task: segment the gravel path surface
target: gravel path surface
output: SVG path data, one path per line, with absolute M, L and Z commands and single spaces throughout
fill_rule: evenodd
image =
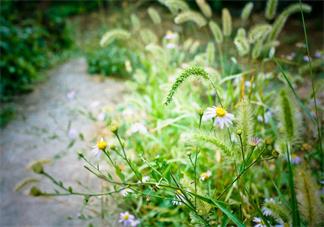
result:
M 83 197 L 35 198 L 27 195 L 29 190 L 17 192 L 14 189 L 16 184 L 27 177 L 39 177 L 25 168 L 32 160 L 47 159 L 55 160 L 45 166 L 47 171 L 69 185 L 76 185 L 76 181 L 88 182 L 96 188 L 100 188 L 101 183 L 87 172 L 83 167 L 83 162 L 77 159 L 77 150 L 91 150 L 91 140 L 97 135 L 99 124 L 90 119 L 99 116 L 101 106 L 112 108 L 120 101 L 125 90 L 122 82 L 111 79 L 102 81 L 86 74 L 86 63 L 84 59 L 75 59 L 50 71 L 48 80 L 36 87 L 35 91 L 21 99 L 19 104 L 18 117 L 0 132 L 0 223 L 0 227 L 23 226 L 86 226 L 88 222 L 82 222 L 77 218 L 82 207 Z M 47 181 L 43 180 L 40 185 L 42 190 L 53 190 L 53 186 Z M 80 140 L 80 133 L 84 136 L 84 140 Z M 110 221 L 109 226 L 113 226 Z

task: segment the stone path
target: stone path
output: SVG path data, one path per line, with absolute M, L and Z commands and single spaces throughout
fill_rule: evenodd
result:
M 97 118 L 103 105 L 112 108 L 120 101 L 125 88 L 122 82 L 111 79 L 100 81 L 86 74 L 86 63 L 84 59 L 75 59 L 49 72 L 49 77 L 46 82 L 37 86 L 34 92 L 22 98 L 18 112 L 18 117 L 5 128 L 0 134 L 0 227 L 42 226 L 86 226 L 89 221 L 82 222 L 77 218 L 83 201 L 83 197 L 37 198 L 27 196 L 29 190 L 14 192 L 15 185 L 26 177 L 39 177 L 25 168 L 32 160 L 45 159 L 55 159 L 52 163 L 46 166 L 46 170 L 61 180 L 71 185 L 76 185 L 75 181 L 90 182 L 97 187 L 101 183 L 95 179 L 83 168 L 83 164 L 77 157 L 77 153 L 80 149 L 91 150 L 89 141 L 97 135 L 98 125 L 92 118 Z M 47 181 L 42 181 L 41 185 L 42 189 L 53 190 L 53 186 Z M 85 139 L 81 141 L 79 134 L 83 135 Z M 108 226 L 113 225 L 111 221 Z

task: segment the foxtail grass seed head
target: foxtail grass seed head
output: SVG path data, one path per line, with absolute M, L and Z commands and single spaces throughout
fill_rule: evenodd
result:
M 266 6 L 265 17 L 270 20 L 274 18 L 276 14 L 278 4 L 278 0 L 268 0 Z
M 251 2 L 250 2 L 246 4 L 243 9 L 241 14 L 241 18 L 244 22 L 247 21 L 250 16 L 254 6 L 255 5 Z
M 219 44 L 223 42 L 223 35 L 221 30 L 217 23 L 213 21 L 210 21 L 209 23 L 209 27 L 214 37 L 216 43 Z
M 129 38 L 130 38 L 131 34 L 127 31 L 122 29 L 116 29 L 107 32 L 103 35 L 100 41 L 100 46 L 104 47 L 110 44 L 115 40 L 125 40 Z
M 230 36 L 232 32 L 232 20 L 231 15 L 228 9 L 226 8 L 222 10 L 222 18 L 223 32 L 224 36 Z
M 210 7 L 206 1 L 204 0 L 196 0 L 196 2 L 201 11 L 204 15 L 205 16 L 208 18 L 210 18 L 212 15 L 212 11 Z
M 194 22 L 198 27 L 202 27 L 206 25 L 207 22 L 203 16 L 199 13 L 191 11 L 185 11 L 187 12 L 180 13 L 174 20 L 174 21 L 176 24 L 180 24 L 191 21 L 192 22 Z
M 228 127 L 233 124 L 234 116 L 233 114 L 229 113 L 223 108 L 219 106 L 218 107 L 214 106 L 212 107 L 208 107 L 205 111 L 202 117 L 202 120 L 205 121 L 209 120 L 214 118 L 214 126 L 218 125 L 217 126 L 222 129 L 225 127 Z
M 161 20 L 162 21 L 160 16 L 156 9 L 152 8 L 154 7 L 149 7 L 148 9 L 148 13 L 150 17 L 154 24 L 159 25 L 157 24 L 161 24 Z

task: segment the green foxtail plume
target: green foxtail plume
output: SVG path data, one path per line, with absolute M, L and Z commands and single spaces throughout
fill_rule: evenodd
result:
M 248 37 L 250 43 L 253 43 L 259 40 L 264 38 L 268 35 L 271 30 L 271 25 L 265 24 L 260 24 L 251 28 L 249 32 Z
M 140 30 L 140 36 L 143 42 L 147 45 L 151 43 L 156 43 L 158 39 L 156 35 L 149 29 L 144 29 Z
M 245 154 L 247 154 L 248 153 L 250 148 L 249 144 L 250 140 L 253 135 L 253 130 L 254 126 L 253 122 L 253 114 L 250 103 L 245 99 L 244 99 L 240 102 L 237 115 L 237 129 L 241 131 L 242 144 Z
M 206 1 L 204 0 L 196 0 L 196 2 L 202 13 L 208 18 L 210 18 L 212 15 L 212 11 L 210 7 Z
M 195 76 L 204 78 L 205 79 L 209 79 L 208 73 L 202 68 L 198 66 L 193 66 L 184 70 L 177 78 L 175 82 L 172 86 L 170 91 L 169 92 L 165 102 L 165 105 L 168 105 L 172 100 L 175 93 L 181 84 L 187 79 L 191 76 Z
M 260 57 L 263 47 L 263 40 L 260 40 L 256 41 L 256 42 L 252 50 L 252 59 L 258 59 L 256 58 Z
M 270 20 L 274 18 L 276 14 L 278 4 L 278 0 L 268 0 L 266 6 L 265 17 Z
M 223 42 L 223 35 L 221 30 L 217 23 L 213 21 L 210 21 L 209 23 L 209 27 L 214 37 L 216 43 L 219 44 Z
M 178 14 L 179 12 L 188 11 L 189 9 L 189 7 L 185 1 L 181 0 L 159 0 L 159 2 L 166 6 L 171 12 L 173 14 Z
M 293 99 L 288 93 L 287 91 L 283 89 L 279 94 L 278 100 L 279 110 L 279 118 L 282 128 L 282 132 L 285 140 L 289 142 L 291 144 L 298 141 L 300 133 L 300 118 L 298 115 L 298 111 L 296 107 L 295 101 Z
M 100 46 L 103 46 L 101 47 L 108 45 L 114 41 L 115 40 L 125 40 L 131 37 L 130 33 L 125 30 L 121 29 L 115 29 L 110 31 L 109 31 L 104 34 L 100 41 Z
M 224 36 L 230 36 L 232 32 L 232 20 L 231 15 L 228 9 L 226 8 L 225 7 L 222 11 L 222 18 L 223 32 Z
M 246 37 L 238 33 L 237 34 L 234 40 L 234 43 L 237 49 L 240 56 L 243 56 L 249 53 L 250 49 L 250 45 Z
M 209 42 L 206 49 L 207 60 L 209 65 L 212 65 L 215 60 L 215 47 L 213 43 L 211 42 Z
M 194 136 L 195 139 L 199 141 L 203 141 L 214 145 L 215 146 L 225 155 L 230 156 L 232 153 L 232 149 L 221 140 L 217 138 L 213 135 L 209 135 L 209 134 L 204 133 L 202 134 L 198 134 Z
M 311 7 L 310 6 L 306 4 L 301 4 L 297 3 L 288 7 L 278 16 L 273 25 L 270 33 L 268 39 L 268 41 L 272 41 L 276 40 L 283 28 L 289 16 L 294 13 L 300 12 L 301 10 L 304 12 L 308 13 L 311 11 Z
M 310 6 L 306 4 L 294 3 L 296 4 L 293 4 L 287 7 L 281 14 L 285 15 L 286 16 L 290 16 L 291 14 L 298 13 L 302 11 L 306 13 L 310 13 L 312 9 L 311 6 Z
M 196 53 L 200 45 L 200 43 L 197 39 L 196 41 L 194 41 L 189 49 L 189 52 L 192 53 Z
M 140 29 L 141 25 L 139 18 L 134 14 L 132 14 L 131 17 L 131 23 L 133 30 L 137 31 L 138 30 Z
M 153 22 L 153 23 L 157 25 L 157 24 L 161 24 L 161 18 L 159 14 L 153 7 L 149 7 L 148 10 L 147 10 L 150 17 Z
M 300 212 L 303 217 L 307 222 L 309 227 L 321 226 L 321 224 L 324 224 L 324 214 L 323 205 L 322 205 L 318 187 L 309 170 L 306 170 L 305 167 L 300 166 L 297 169 L 295 177 L 295 185 L 297 197 L 298 204 L 298 208 Z
M 276 220 L 280 220 L 287 224 L 291 224 L 292 222 L 290 211 L 290 209 L 281 203 L 278 202 L 273 200 L 268 200 L 270 201 L 265 201 L 263 207 L 271 211 L 271 212 L 270 216 L 274 218 Z
M 243 28 L 239 28 L 237 31 L 237 37 L 246 37 L 246 30 Z
M 251 2 L 250 2 L 246 4 L 243 9 L 241 13 L 241 18 L 243 21 L 243 22 L 247 21 L 250 16 L 254 6 L 255 5 Z
M 202 27 L 206 25 L 207 22 L 206 21 L 204 17 L 199 13 L 191 11 L 187 11 L 182 13 L 181 13 L 177 15 L 177 16 L 174 20 L 176 24 L 181 24 L 190 21 L 194 22 L 198 27 Z

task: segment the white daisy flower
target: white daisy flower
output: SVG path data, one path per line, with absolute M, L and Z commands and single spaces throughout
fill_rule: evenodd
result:
M 124 197 L 125 197 L 129 194 L 133 192 L 133 190 L 129 188 L 124 188 L 126 189 L 122 189 L 120 192 L 120 194 Z
M 93 147 L 92 151 L 94 152 L 97 158 L 99 158 L 102 152 L 103 150 L 104 152 L 107 147 L 107 143 L 102 137 Z
M 200 176 L 200 180 L 203 181 L 208 180 L 211 176 L 212 174 L 210 170 L 208 170 L 208 171 L 201 174 Z
M 233 123 L 234 117 L 234 115 L 230 113 L 228 113 L 225 109 L 221 107 L 217 107 L 213 106 L 214 107 L 208 107 L 205 111 L 202 117 L 202 120 L 205 121 L 215 118 L 214 123 L 215 127 L 217 124 L 222 130 L 224 127 L 228 127 Z
M 148 134 L 148 131 L 144 124 L 140 123 L 134 123 L 127 132 L 128 135 L 131 135 L 137 133 L 144 134 Z
M 258 217 L 254 217 L 253 222 L 257 224 L 255 225 L 253 226 L 255 227 L 266 227 L 266 226 L 262 219 Z

